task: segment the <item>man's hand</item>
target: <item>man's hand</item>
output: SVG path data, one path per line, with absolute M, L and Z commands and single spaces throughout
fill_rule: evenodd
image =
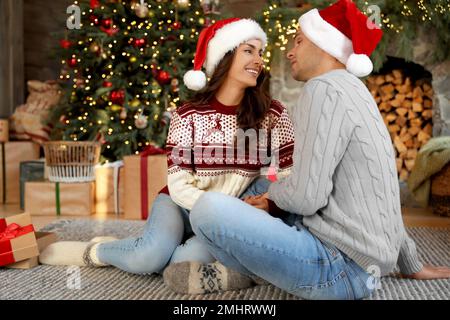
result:
M 401 274 L 400 277 L 413 279 L 420 280 L 444 279 L 450 278 L 450 268 L 442 266 L 441 267 L 437 267 L 429 265 L 424 265 L 422 269 L 418 272 L 410 275 L 405 275 Z
M 256 208 L 261 209 L 267 212 L 269 211 L 268 193 L 264 193 L 266 194 L 263 194 L 255 196 L 248 196 L 244 198 L 244 202 L 245 202 L 255 207 Z

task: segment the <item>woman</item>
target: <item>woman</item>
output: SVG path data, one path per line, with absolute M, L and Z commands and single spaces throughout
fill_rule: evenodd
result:
M 189 220 L 189 211 L 200 196 L 207 191 L 216 191 L 241 198 L 266 192 L 270 182 L 264 178 L 258 179 L 262 168 L 270 165 L 260 155 L 269 149 L 272 154 L 278 154 L 279 164 L 278 176 L 287 175 L 292 164 L 293 140 L 293 127 L 286 110 L 279 102 L 272 100 L 269 95 L 268 78 L 263 68 L 262 52 L 266 44 L 266 35 L 257 23 L 252 20 L 232 18 L 220 21 L 202 31 L 198 42 L 193 69 L 185 75 L 184 80 L 188 88 L 199 91 L 190 102 L 186 103 L 175 112 L 171 121 L 167 142 L 168 168 L 168 187 L 162 190 L 154 202 L 142 236 L 120 240 L 97 238 L 90 242 L 58 242 L 48 247 L 40 256 L 41 263 L 59 265 L 101 266 L 112 265 L 129 272 L 139 274 L 161 272 L 168 263 L 187 261 L 211 262 L 215 260 L 209 253 L 205 245 L 192 236 Z M 240 148 L 237 133 L 240 129 L 255 133 L 250 139 L 249 147 Z M 206 85 L 206 77 L 200 70 L 204 65 L 210 80 Z M 264 133 L 271 135 L 271 139 L 264 139 Z M 182 245 L 184 239 L 190 239 Z

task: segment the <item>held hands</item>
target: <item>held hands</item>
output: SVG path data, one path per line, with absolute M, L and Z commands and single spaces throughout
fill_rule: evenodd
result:
M 244 198 L 244 202 L 253 206 L 256 208 L 261 209 L 267 212 L 269 211 L 268 193 L 265 193 L 260 195 L 254 196 L 248 196 Z

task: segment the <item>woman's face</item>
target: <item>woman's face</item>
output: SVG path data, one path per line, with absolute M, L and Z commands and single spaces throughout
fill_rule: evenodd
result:
M 262 55 L 263 53 L 261 40 L 253 39 L 241 44 L 236 50 L 231 67 L 228 73 L 228 78 L 244 88 L 256 86 L 258 77 L 262 71 L 263 65 Z

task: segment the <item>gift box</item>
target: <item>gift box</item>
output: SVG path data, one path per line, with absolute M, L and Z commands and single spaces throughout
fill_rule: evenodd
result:
M 25 182 L 25 212 L 35 215 L 84 216 L 90 215 L 94 212 L 95 206 L 95 182 L 75 183 L 64 183 L 45 181 Z
M 0 143 L 0 198 L 0 202 L 5 203 L 12 204 L 20 202 L 20 163 L 26 161 L 39 159 L 40 151 L 40 147 L 38 144 L 31 142 L 8 142 L 4 143 Z
M 0 142 L 5 142 L 9 141 L 9 120 L 7 119 L 0 119 Z
M 124 175 L 123 160 L 96 166 L 95 171 L 95 213 L 113 213 L 118 214 L 124 212 Z
M 0 218 L 0 267 L 30 258 L 38 256 L 39 252 L 37 243 L 30 215 L 27 213 L 22 213 L 24 214 L 15 215 L 4 218 Z
M 47 232 L 35 232 L 39 253 L 40 253 L 49 245 L 57 241 L 57 236 L 55 233 Z M 39 264 L 39 260 L 38 256 L 21 261 L 6 266 L 6 268 L 21 269 L 30 269 L 38 265 Z
M 125 176 L 124 179 L 124 189 L 126 190 L 124 198 L 125 201 L 124 214 L 125 219 L 147 219 L 151 206 L 159 191 L 167 185 L 167 158 L 163 149 L 151 147 L 144 151 L 139 155 L 128 156 L 124 157 Z
M 20 209 L 24 210 L 24 200 L 25 186 L 25 182 L 32 181 L 43 181 L 45 176 L 45 160 L 38 160 L 34 161 L 26 161 L 20 163 Z

